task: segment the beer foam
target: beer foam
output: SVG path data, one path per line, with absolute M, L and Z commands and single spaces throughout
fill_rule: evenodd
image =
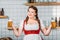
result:
M 55 20 L 52 20 L 52 22 L 55 22 Z
M 13 21 L 11 19 L 7 21 Z

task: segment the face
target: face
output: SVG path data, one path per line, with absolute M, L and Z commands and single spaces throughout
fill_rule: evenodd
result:
M 34 9 L 33 8 L 29 8 L 28 13 L 28 17 L 31 18 L 35 17 L 36 14 Z

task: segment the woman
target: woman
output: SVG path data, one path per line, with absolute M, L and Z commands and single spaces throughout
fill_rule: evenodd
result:
M 15 34 L 17 37 L 20 36 L 23 31 L 24 31 L 24 33 L 25 35 L 23 40 L 42 40 L 42 39 L 39 34 L 40 34 L 40 32 L 41 30 L 44 35 L 49 35 L 49 34 L 51 30 L 51 25 L 46 31 L 46 29 L 43 24 L 41 18 L 39 21 L 38 15 L 38 11 L 36 7 L 32 6 L 31 5 L 28 9 L 28 14 L 25 20 L 22 21 L 18 30 L 18 32 L 14 26 L 13 24 L 13 30 Z

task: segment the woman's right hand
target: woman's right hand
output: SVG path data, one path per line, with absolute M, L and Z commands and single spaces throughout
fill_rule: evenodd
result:
M 13 30 L 17 30 L 17 32 L 19 28 L 15 27 L 14 23 L 12 26 L 12 27 Z
M 17 38 L 19 35 L 19 33 L 17 29 L 13 23 L 12 28 L 14 33 Z

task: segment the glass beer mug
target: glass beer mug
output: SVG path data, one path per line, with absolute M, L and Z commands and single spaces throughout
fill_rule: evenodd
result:
M 53 19 L 51 22 L 52 28 L 56 28 L 56 23 Z
M 12 27 L 13 21 L 12 20 L 8 20 L 8 29 L 12 29 Z

